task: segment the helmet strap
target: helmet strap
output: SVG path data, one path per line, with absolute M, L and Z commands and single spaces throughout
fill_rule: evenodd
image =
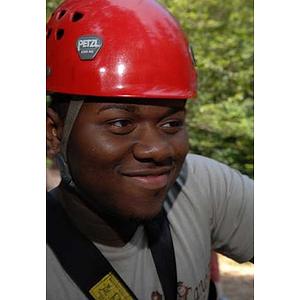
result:
M 69 138 L 70 135 L 74 124 L 84 100 L 82 97 L 79 99 L 75 99 L 70 101 L 70 102 L 65 120 L 64 125 L 61 142 L 61 149 L 60 153 L 56 155 L 54 159 L 59 167 L 61 173 L 62 179 L 62 180 L 70 186 L 76 188 L 75 183 L 74 183 L 68 166 L 67 159 L 67 146 Z

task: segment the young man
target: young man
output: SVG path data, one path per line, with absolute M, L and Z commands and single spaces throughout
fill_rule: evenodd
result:
M 47 144 L 61 168 L 62 183 L 47 195 L 47 299 L 208 299 L 209 285 L 210 256 L 213 249 L 240 262 L 249 261 L 253 256 L 253 182 L 238 172 L 208 158 L 188 154 L 188 141 L 185 125 L 185 100 L 196 96 L 196 74 L 191 50 L 178 24 L 164 8 L 154 0 L 93 0 L 66 0 L 53 14 L 47 25 L 47 91 L 52 99 L 51 107 L 47 109 Z

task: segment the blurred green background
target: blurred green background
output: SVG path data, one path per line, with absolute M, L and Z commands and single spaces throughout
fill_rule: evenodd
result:
M 190 138 L 190 152 L 199 154 L 213 158 L 237 169 L 253 178 L 254 174 L 254 41 L 254 4 L 252 0 L 158 0 L 177 18 L 193 48 L 196 61 L 198 77 L 198 94 L 197 99 L 188 101 L 187 125 Z M 57 0 L 46 0 L 46 7 L 47 19 L 61 1 Z

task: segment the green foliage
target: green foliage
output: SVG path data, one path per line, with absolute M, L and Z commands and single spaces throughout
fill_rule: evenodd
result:
M 208 156 L 225 163 L 252 177 L 254 168 L 253 139 L 254 90 L 253 83 L 254 72 L 253 67 L 254 48 L 253 44 L 254 16 L 253 0 L 158 0 L 177 18 L 193 47 L 197 64 L 198 82 L 198 99 L 188 101 L 188 109 L 187 122 L 190 138 L 190 146 L 191 152 Z M 47 19 L 61 1 L 62 0 L 47 0 Z
M 183 28 L 193 48 L 197 65 L 198 81 L 198 96 L 196 100 L 189 100 L 188 106 L 187 126 L 189 131 L 191 152 L 208 156 L 225 163 L 252 177 L 254 168 L 254 156 L 253 152 L 254 144 L 254 127 L 253 116 L 254 112 L 253 85 L 254 72 L 253 67 L 254 47 L 253 43 L 254 19 L 253 0 L 159 0 L 177 19 Z
M 62 1 L 63 0 L 46 0 L 46 13 L 47 21 L 55 9 Z

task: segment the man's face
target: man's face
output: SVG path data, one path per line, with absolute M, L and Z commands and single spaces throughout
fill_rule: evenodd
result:
M 123 99 L 119 100 L 113 99 L 106 102 L 90 102 L 84 103 L 76 120 L 69 139 L 67 153 L 68 162 L 74 182 L 84 198 L 98 211 L 123 218 L 145 219 L 154 218 L 161 210 L 163 202 L 168 191 L 178 175 L 188 150 L 187 134 L 185 127 L 185 100 L 149 99 Z

